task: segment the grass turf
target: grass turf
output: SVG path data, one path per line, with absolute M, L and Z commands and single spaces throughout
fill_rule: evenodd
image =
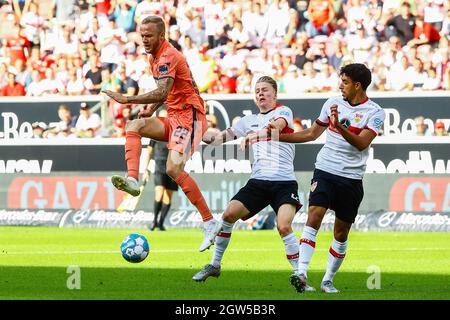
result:
M 197 251 L 202 238 L 201 230 L 174 229 L 164 232 L 152 232 L 142 229 L 66 229 L 35 227 L 0 227 L 0 299 L 175 299 L 215 299 L 219 300 L 238 299 L 256 300 L 347 299 L 379 300 L 432 299 L 450 299 L 450 235 L 446 233 L 385 233 L 351 232 L 347 255 L 333 283 L 342 293 L 335 295 L 327 295 L 321 292 L 298 294 L 290 285 L 288 279 L 293 271 L 286 259 L 283 245 L 276 231 L 234 231 L 227 251 L 224 256 L 221 276 L 217 279 L 212 277 L 203 283 L 192 282 L 191 277 L 211 260 L 212 250 L 201 253 Z M 128 263 L 121 257 L 119 247 L 123 238 L 130 233 L 140 233 L 146 236 L 150 244 L 150 254 L 144 262 L 137 264 Z M 332 239 L 332 232 L 319 232 L 316 248 L 308 273 L 310 285 L 318 288 L 327 265 L 328 249 Z M 68 290 L 67 285 L 68 278 L 73 274 L 67 272 L 69 266 L 80 266 L 82 287 L 78 290 Z M 374 274 L 368 272 L 372 265 L 380 270 L 381 288 L 373 290 L 367 288 L 368 278 Z

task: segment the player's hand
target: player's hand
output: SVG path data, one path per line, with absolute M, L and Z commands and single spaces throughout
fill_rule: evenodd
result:
M 249 134 L 241 140 L 240 147 L 241 150 L 245 150 L 246 147 L 251 144 L 257 141 L 258 139 L 258 133 L 254 133 L 256 132 Z
M 154 112 L 153 107 L 152 109 L 153 104 L 149 104 L 144 106 L 143 106 L 138 113 L 138 118 L 145 118 L 150 117 L 152 116 Z
M 333 104 L 330 108 L 330 113 L 331 111 L 330 118 L 331 123 L 335 128 L 337 127 L 339 123 L 338 106 L 335 104 Z
M 113 92 L 109 90 L 103 90 L 102 93 L 104 93 L 110 97 L 112 99 L 122 104 L 124 104 L 128 103 L 126 97 L 121 94 L 117 92 Z
M 215 142 L 216 139 L 215 134 L 207 130 L 203 136 L 202 139 L 203 142 L 207 144 L 211 144 Z

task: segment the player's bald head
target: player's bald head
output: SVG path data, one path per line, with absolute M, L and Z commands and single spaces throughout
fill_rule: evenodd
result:
M 145 18 L 141 21 L 141 25 L 142 25 L 151 24 L 149 23 L 155 24 L 159 33 L 165 33 L 165 23 L 161 16 L 149 16 Z

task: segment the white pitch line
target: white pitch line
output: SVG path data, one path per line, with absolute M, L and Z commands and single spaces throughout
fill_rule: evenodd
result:
M 0 255 L 54 255 L 61 254 L 59 255 L 82 254 L 117 254 L 121 252 L 118 250 L 110 251 L 112 250 L 106 250 L 92 251 L 86 250 L 88 251 L 30 251 L 14 252 L 4 251 L 0 252 Z M 408 248 L 396 249 L 376 248 L 368 248 L 366 249 L 355 249 L 349 250 L 349 252 L 364 251 L 421 251 L 425 250 L 440 251 L 449 251 L 449 248 Z M 265 249 L 247 248 L 242 248 L 240 249 L 230 249 L 226 251 L 231 252 L 276 252 L 280 250 L 276 249 Z M 197 250 L 175 249 L 160 250 L 156 249 L 150 249 L 150 253 L 176 253 L 193 252 L 197 252 Z M 316 249 L 315 251 L 325 252 L 330 249 Z

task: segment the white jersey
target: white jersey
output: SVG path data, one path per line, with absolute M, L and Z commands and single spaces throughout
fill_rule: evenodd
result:
M 353 179 L 362 179 L 366 168 L 366 164 L 369 154 L 369 147 L 362 151 L 360 151 L 345 140 L 342 136 L 333 126 L 329 125 L 330 107 L 334 104 L 338 105 L 339 118 L 340 122 L 351 132 L 358 134 L 364 129 L 368 129 L 372 131 L 377 135 L 382 127 L 385 119 L 385 112 L 379 105 L 369 99 L 359 105 L 353 106 L 346 101 L 341 97 L 334 97 L 329 99 L 324 103 L 319 117 L 316 121 L 317 124 L 328 127 L 327 131 L 326 142 L 318 154 L 315 165 L 316 168 L 329 173 Z
M 287 181 L 296 180 L 293 163 L 295 155 L 295 147 L 293 144 L 268 140 L 254 142 L 251 146 L 254 157 L 254 162 L 252 168 L 251 178 L 256 179 L 274 181 Z M 293 116 L 290 107 L 280 105 L 265 113 L 254 114 L 245 116 L 237 123 L 232 127 L 227 130 L 237 138 L 245 136 L 253 132 L 258 132 L 268 125 L 271 120 L 276 120 L 280 118 L 284 119 L 287 125 L 281 133 L 290 133 L 294 132 L 293 127 Z

